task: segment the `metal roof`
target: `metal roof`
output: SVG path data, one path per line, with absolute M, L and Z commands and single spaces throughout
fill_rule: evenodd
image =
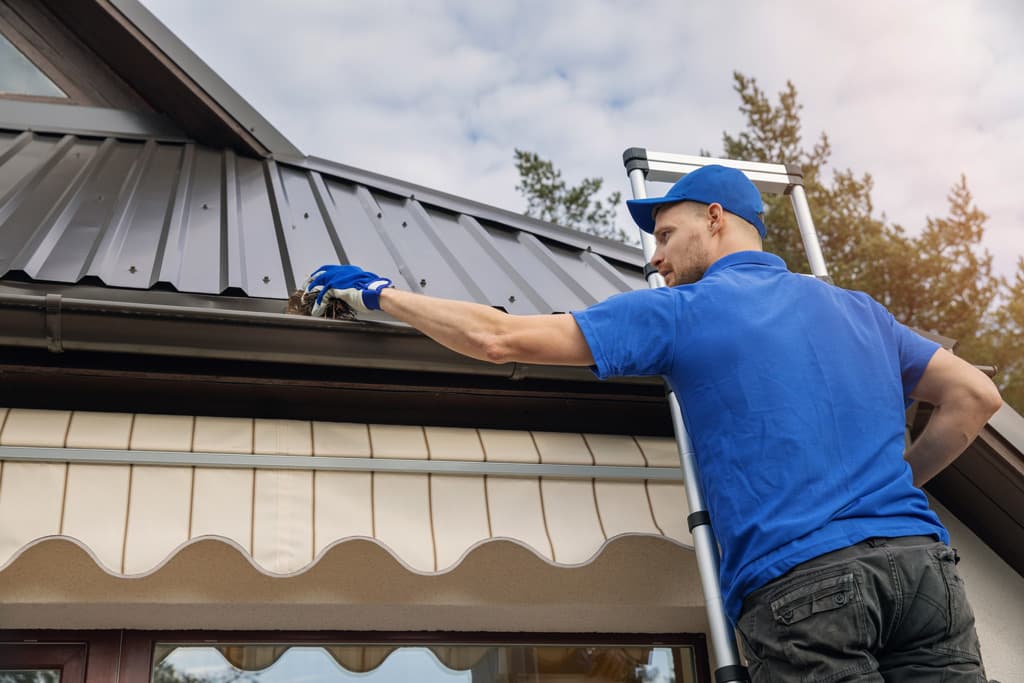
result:
M 619 292 L 643 288 L 640 250 L 381 176 L 315 159 L 259 160 L 188 142 L 52 135 L 0 130 L 0 279 L 69 284 L 84 283 L 136 290 L 169 289 L 184 293 L 284 300 L 316 266 L 331 262 L 352 263 L 394 278 L 398 285 L 412 291 L 499 306 L 513 313 L 552 313 L 584 307 Z

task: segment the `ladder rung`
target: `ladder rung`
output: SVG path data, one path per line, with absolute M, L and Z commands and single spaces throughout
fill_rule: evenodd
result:
M 673 183 L 688 173 L 710 164 L 717 164 L 743 171 L 762 193 L 789 195 L 793 187 L 803 185 L 802 172 L 799 166 L 792 164 L 777 164 L 655 152 L 640 148 L 631 148 L 624 151 L 623 158 L 627 173 L 638 168 L 643 170 L 648 181 Z

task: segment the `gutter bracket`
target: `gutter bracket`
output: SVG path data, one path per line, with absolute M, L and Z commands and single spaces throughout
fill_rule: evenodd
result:
M 62 341 L 61 328 L 61 313 L 62 295 L 53 293 L 48 293 L 45 297 L 45 332 L 47 344 L 47 349 L 52 353 L 64 353 Z

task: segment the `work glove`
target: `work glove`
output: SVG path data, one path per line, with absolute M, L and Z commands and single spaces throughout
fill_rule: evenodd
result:
M 349 305 L 353 310 L 363 312 L 380 309 L 380 293 L 382 289 L 393 286 L 392 281 L 352 265 L 324 265 L 317 269 L 307 280 L 304 288 L 307 293 L 317 292 L 317 297 L 311 312 L 312 316 L 319 317 L 323 315 L 332 299 L 340 299 Z

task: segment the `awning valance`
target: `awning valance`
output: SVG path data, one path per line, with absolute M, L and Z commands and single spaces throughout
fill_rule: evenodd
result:
M 614 466 L 661 472 L 675 465 L 674 442 L 668 439 L 583 434 L 164 415 L 1 409 L 0 457 L 17 449 L 47 449 L 48 461 L 0 461 L 0 570 L 7 585 L 27 567 L 70 553 L 79 572 L 103 582 L 119 580 L 118 594 L 128 585 L 161 584 L 210 553 L 236 567 L 229 572 L 256 582 L 345 570 L 356 564 L 429 579 L 457 572 L 472 559 L 508 564 L 513 554 L 529 577 L 564 568 L 590 568 L 620 540 L 667 546 L 688 557 L 691 540 L 685 525 L 685 496 L 680 482 L 586 476 L 590 468 Z M 141 453 L 153 450 L 208 454 L 290 455 L 300 457 L 430 460 L 574 466 L 580 478 L 441 474 L 195 465 L 89 464 L 59 461 L 63 454 L 98 448 Z M 194 567 L 185 572 L 198 587 L 213 579 Z M 618 567 L 614 571 L 649 573 L 653 569 Z

